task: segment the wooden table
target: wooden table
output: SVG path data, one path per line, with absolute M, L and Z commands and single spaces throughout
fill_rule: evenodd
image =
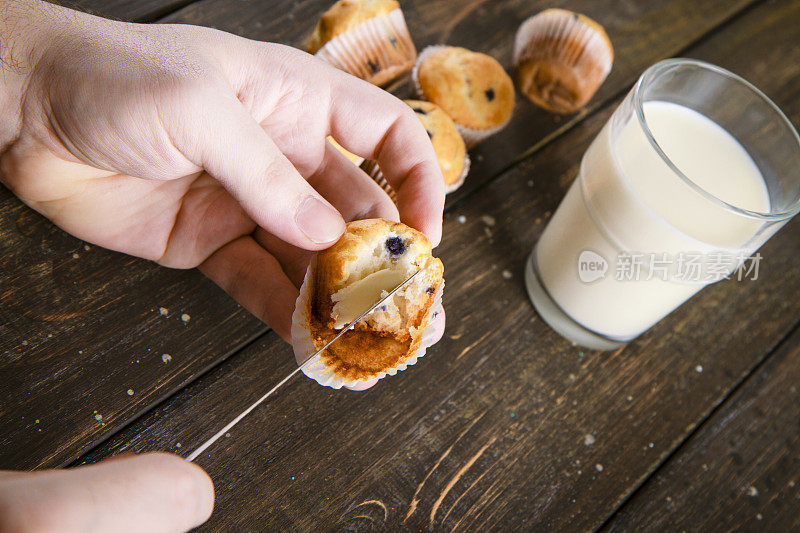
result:
M 765 90 L 796 124 L 800 121 L 800 2 L 739 0 L 558 1 L 520 0 L 403 0 L 403 8 L 416 44 L 450 43 L 490 53 L 508 67 L 514 32 L 524 18 L 554 4 L 586 13 L 606 26 L 616 49 L 615 69 L 586 110 L 565 118 L 544 113 L 520 97 L 511 126 L 473 151 L 473 169 L 464 187 L 447 199 L 443 244 L 436 250 L 446 267 L 448 328 L 444 338 L 419 364 L 363 393 L 330 390 L 300 376 L 248 417 L 198 460 L 216 482 L 217 508 L 206 530 L 494 529 L 717 530 L 739 527 L 776 531 L 800 529 L 800 221 L 791 222 L 764 247 L 759 280 L 713 284 L 634 343 L 614 353 L 580 350 L 551 331 L 533 311 L 523 286 L 523 262 L 576 173 L 581 154 L 640 73 L 657 60 L 674 55 L 700 58 L 734 70 Z M 289 347 L 196 271 L 171 270 L 85 244 L 65 234 L 0 188 L 0 468 L 29 469 L 83 464 L 123 451 L 167 450 L 185 455 L 295 367 Z M 81 0 L 81 7 L 114 18 L 209 25 L 251 38 L 302 46 L 329 0 Z

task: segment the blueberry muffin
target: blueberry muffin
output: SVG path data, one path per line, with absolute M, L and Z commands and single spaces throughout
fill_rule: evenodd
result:
M 320 360 L 328 372 L 348 380 L 364 380 L 379 376 L 398 367 L 422 349 L 423 334 L 429 325 L 436 294 L 443 281 L 443 264 L 431 255 L 431 243 L 425 235 L 403 224 L 380 219 L 348 222 L 346 232 L 336 244 L 318 254 L 306 281 L 310 289 L 305 311 L 313 344 L 318 349 L 378 300 L 418 270 L 419 274 L 382 305 L 358 323 L 320 355 Z
M 310 39 L 307 51 L 340 69 L 379 86 L 385 85 L 411 70 L 416 59 L 416 50 L 407 28 L 399 3 L 395 0 L 339 0 L 321 17 Z
M 407 100 L 406 102 L 418 116 L 423 124 L 435 150 L 448 192 L 455 190 L 463 183 L 469 168 L 469 161 L 466 151 L 466 146 L 453 121 L 439 106 L 430 102 L 415 100 Z
M 546 110 L 557 113 L 572 113 L 584 106 L 592 97 L 610 72 L 613 62 L 613 48 L 605 31 L 601 25 L 586 16 L 561 9 L 547 9 L 525 21 L 517 32 L 514 50 L 515 78 L 520 91 L 533 102 Z
M 503 128 L 510 120 L 514 107 L 515 96 L 513 82 L 500 64 L 490 56 L 458 47 L 434 46 L 425 49 L 418 59 L 412 75 L 419 98 L 432 102 L 442 108 L 454 121 L 469 147 Z
M 446 192 L 452 192 L 462 185 L 469 170 L 470 160 L 466 150 L 465 143 L 453 121 L 441 108 L 430 102 L 415 100 L 405 100 L 418 116 L 423 124 L 435 150 L 444 179 Z M 384 177 L 377 163 L 371 160 L 366 160 L 360 167 L 377 182 L 392 199 L 396 200 L 396 193 Z

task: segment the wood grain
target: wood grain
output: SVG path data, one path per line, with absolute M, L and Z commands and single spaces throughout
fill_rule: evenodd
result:
M 93 247 L 85 252 L 82 245 L 18 203 L 7 190 L 0 188 L 0 251 L 5 255 L 0 270 L 0 375 L 3 394 L 0 406 L 1 443 L 4 447 L 0 467 L 27 468 L 58 465 L 110 435 L 135 417 L 266 329 L 262 324 L 241 309 L 196 272 L 175 272 Z M 606 97 L 620 91 L 644 65 L 661 55 L 672 53 L 749 3 L 743 0 L 698 3 L 685 0 L 662 0 L 651 2 L 612 2 L 601 8 L 589 1 L 564 3 L 568 7 L 589 13 L 607 25 L 617 45 L 617 69 L 607 84 Z M 412 31 L 419 45 L 445 41 L 487 50 L 507 63 L 512 36 L 520 20 L 550 4 L 512 0 L 455 4 L 445 0 L 404 3 Z M 268 38 L 298 45 L 306 39 L 320 13 L 328 7 L 328 1 L 273 2 L 208 0 L 192 4 L 167 20 L 212 25 L 253 38 Z M 513 124 L 495 144 L 485 146 L 488 153 L 498 153 L 506 165 L 505 144 L 529 147 L 537 135 L 553 134 L 561 122 L 520 101 L 520 111 L 534 113 L 526 118 L 518 113 Z M 121 19 L 141 17 L 130 10 L 156 4 L 121 2 L 103 3 Z M 193 317 L 186 327 L 175 317 L 186 311 Z M 160 354 L 169 353 L 176 364 L 161 364 Z M 163 321 L 158 313 L 159 306 L 170 310 L 170 318 Z
M 589 118 L 541 152 L 528 159 L 447 214 L 445 240 L 437 251 L 444 261 L 449 285 L 445 298 L 449 326 L 445 338 L 414 367 L 362 394 L 329 390 L 301 377 L 256 411 L 199 460 L 217 482 L 218 508 L 206 529 L 392 530 L 399 529 L 509 530 L 530 529 L 584 530 L 598 527 L 660 465 L 798 323 L 800 303 L 800 272 L 795 266 L 800 248 L 800 220 L 789 224 L 761 250 L 764 260 L 758 281 L 724 282 L 707 288 L 640 339 L 614 354 L 581 351 L 556 335 L 535 315 L 525 293 L 521 273 L 528 253 L 575 174 L 580 156 L 611 112 L 609 107 Z M 86 458 L 89 462 L 122 450 L 192 449 L 293 368 L 288 349 L 271 334 L 163 404 Z M 758 7 L 692 51 L 690 55 L 725 64 L 756 82 L 777 100 L 795 122 L 800 118 L 800 79 L 792 72 L 799 59 L 796 3 L 782 1 Z M 768 55 L 754 43 L 770 46 Z
M 453 205 L 550 139 L 568 129 L 590 112 L 628 88 L 645 68 L 660 59 L 678 54 L 690 44 L 752 3 L 752 0 L 733 0 L 702 2 L 687 0 L 662 0 L 642 2 L 599 2 L 592 0 L 475 0 L 455 2 L 451 0 L 405 0 L 401 3 L 412 36 L 419 50 L 430 44 L 450 44 L 465 47 L 492 55 L 510 70 L 514 36 L 520 23 L 528 17 L 548 7 L 562 7 L 590 15 L 606 28 L 615 48 L 615 63 L 611 74 L 587 108 L 576 115 L 562 116 L 542 111 L 519 94 L 514 115 L 506 129 L 471 151 L 472 163 L 470 174 L 463 187 L 448 197 L 448 205 Z M 227 0 L 200 0 L 168 17 L 169 21 L 208 25 L 253 39 L 282 42 L 304 49 L 319 16 L 330 4 L 316 0 L 268 2 L 249 0 L 234 2 Z M 411 96 L 410 87 L 403 86 L 393 92 L 401 97 Z
M 147 22 L 154 21 L 174 11 L 190 4 L 193 0 L 55 0 L 54 3 L 107 18 L 135 22 Z
M 6 188 L 0 187 L 0 335 L 0 469 L 54 466 L 72 460 L 79 451 L 105 437 L 137 413 L 160 400 L 211 365 L 225 357 L 266 328 L 198 272 L 170 270 L 154 264 L 91 246 L 71 237 L 14 198 Z
M 795 331 L 772 357 L 748 379 L 723 407 L 713 414 L 703 425 L 621 510 L 604 531 L 675 530 L 711 531 L 735 529 L 773 531 L 800 531 L 800 389 L 800 331 Z

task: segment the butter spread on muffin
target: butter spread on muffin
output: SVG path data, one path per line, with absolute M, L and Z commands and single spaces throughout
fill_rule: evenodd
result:
M 500 64 L 493 57 L 458 47 L 444 46 L 433 46 L 427 48 L 420 54 L 412 75 L 419 96 L 438 105 L 451 117 L 470 146 L 495 133 L 507 124 L 513 112 L 515 96 L 513 82 Z
M 583 107 L 592 97 L 610 72 L 613 62 L 613 48 L 607 34 L 601 25 L 584 15 L 561 9 L 548 9 L 524 21 L 517 32 L 514 49 L 515 78 L 520 89 L 532 102 L 549 111 L 559 113 L 572 113 Z
M 395 0 L 339 0 L 321 17 L 310 39 L 307 50 L 336 67 L 379 86 L 384 85 L 411 70 L 416 58 L 416 50 L 407 28 L 399 3 Z
M 374 311 L 355 325 L 320 355 L 321 360 L 330 372 L 348 380 L 369 379 L 396 368 L 420 351 L 423 333 L 429 325 L 436 292 L 443 280 L 443 264 L 431 255 L 431 244 L 425 235 L 403 224 L 379 219 L 348 222 L 346 232 L 337 243 L 317 255 L 311 271 L 309 299 L 306 310 L 311 339 L 318 349 L 378 300 L 418 270 L 419 274 Z

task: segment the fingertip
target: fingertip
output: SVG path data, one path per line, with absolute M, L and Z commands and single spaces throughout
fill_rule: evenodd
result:
M 427 234 L 431 243 L 432 248 L 438 247 L 441 242 L 442 236 L 442 227 L 441 223 L 437 224 L 434 224 Z
M 194 481 L 194 489 L 190 492 L 196 497 L 195 522 L 194 526 L 197 526 L 207 521 L 211 516 L 213 512 L 215 501 L 215 490 L 213 481 L 206 471 L 196 464 L 186 461 L 182 462 L 189 467 L 193 473 Z
M 414 179 L 410 179 L 403 183 L 397 197 L 399 210 L 402 222 L 425 233 L 434 248 L 440 244 L 442 236 L 442 232 L 444 201 L 444 190 L 443 181 L 440 177 L 441 185 L 434 180 L 414 175 Z
M 152 452 L 137 456 L 130 460 L 138 460 L 141 464 L 141 468 L 145 469 L 149 467 L 159 473 L 159 477 L 167 482 L 160 485 L 166 492 L 163 497 L 172 501 L 171 508 L 175 510 L 181 510 L 183 515 L 181 521 L 187 529 L 198 526 L 208 520 L 213 511 L 215 496 L 213 482 L 208 474 L 199 466 L 173 454 L 162 452 Z
M 330 203 L 310 194 L 299 205 L 295 213 L 294 220 L 297 227 L 306 237 L 310 243 L 302 247 L 311 250 L 318 250 L 326 248 L 335 243 L 345 231 L 345 221 L 342 215 Z

